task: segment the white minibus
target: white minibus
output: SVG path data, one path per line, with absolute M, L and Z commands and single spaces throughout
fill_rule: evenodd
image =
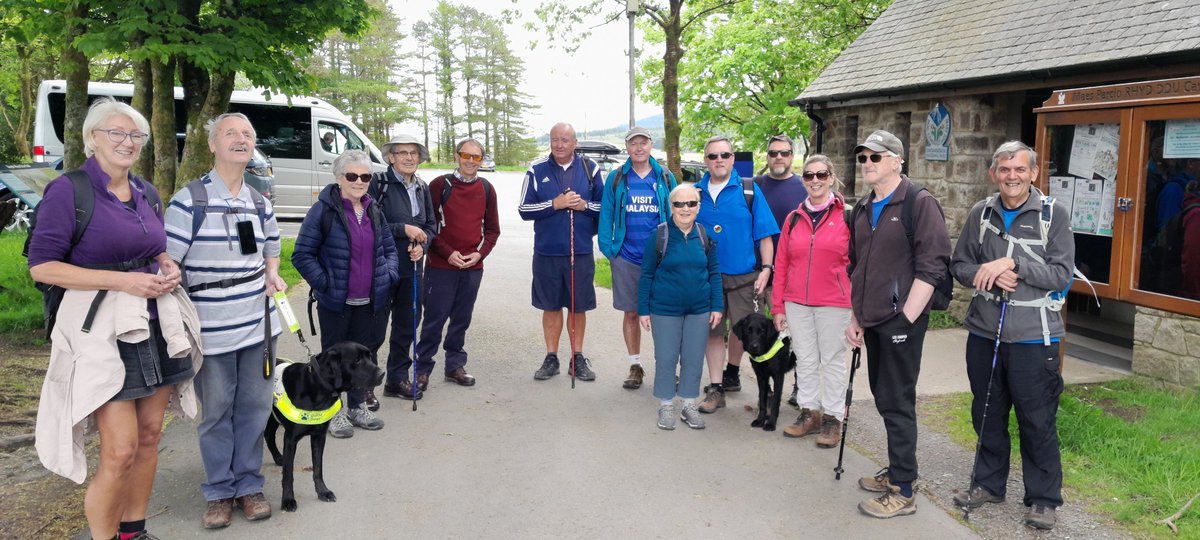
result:
M 380 151 L 345 114 L 325 101 L 311 97 L 289 97 L 277 94 L 268 99 L 256 91 L 233 91 L 229 111 L 243 113 L 249 118 L 257 133 L 257 148 L 271 159 L 274 171 L 275 211 L 280 217 L 301 218 L 315 202 L 320 190 L 333 180 L 332 162 L 342 152 L 349 149 L 364 149 L 371 157 L 373 171 L 382 171 L 387 169 Z M 63 125 L 66 85 L 64 80 L 49 80 L 41 82 L 35 116 L 34 143 L 35 161 L 52 161 L 63 155 Z M 89 103 L 102 96 L 110 96 L 128 103 L 133 93 L 133 84 L 89 82 Z M 176 137 L 182 140 L 186 125 L 182 88 L 175 87 Z

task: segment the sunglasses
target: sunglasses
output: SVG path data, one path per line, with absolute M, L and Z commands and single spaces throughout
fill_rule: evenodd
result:
M 371 179 L 371 174 L 369 173 L 360 174 L 354 173 L 344 173 L 343 175 L 346 180 L 352 183 L 356 182 L 369 183 Z
M 461 159 L 469 161 L 482 162 L 483 159 L 483 155 L 472 154 L 464 152 L 459 152 L 458 155 Z
M 786 157 L 792 156 L 793 152 L 792 150 L 768 150 L 768 156 L 773 158 L 781 156 Z
M 671 205 L 675 208 L 685 208 L 683 207 L 694 208 L 699 205 L 699 201 L 692 200 L 694 201 L 672 201 Z
M 857 159 L 858 163 L 865 164 L 869 160 L 873 163 L 879 163 L 885 156 L 882 154 L 873 154 L 869 156 L 862 154 L 858 154 Z
M 821 170 L 823 171 L 809 172 L 805 172 L 801 175 L 805 181 L 811 181 L 815 178 L 817 179 L 824 180 L 830 177 L 831 173 L 827 170 Z
M 733 152 L 723 152 L 721 153 L 710 153 L 706 155 L 707 159 L 712 160 L 717 160 L 718 158 L 723 159 L 729 159 L 733 156 Z

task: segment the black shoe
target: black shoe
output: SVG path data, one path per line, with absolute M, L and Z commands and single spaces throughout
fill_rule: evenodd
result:
M 953 500 L 956 506 L 960 508 L 966 508 L 975 509 L 980 507 L 987 503 L 1003 503 L 1006 497 L 994 495 L 989 491 L 981 486 L 976 486 L 968 492 L 958 492 L 953 495 Z
M 1024 522 L 1026 526 L 1038 529 L 1047 530 L 1052 529 L 1055 525 L 1057 520 L 1055 508 L 1050 506 L 1035 504 L 1030 507 L 1025 515 Z
M 402 381 L 396 385 L 388 384 L 384 384 L 383 396 L 398 398 L 408 400 L 414 400 L 412 384 L 408 381 Z M 415 399 L 419 400 L 423 397 L 423 393 L 418 390 Z
M 380 404 L 374 393 L 374 389 L 369 389 L 365 391 L 364 396 L 363 403 L 370 411 L 374 412 L 379 410 Z
M 581 353 L 576 353 L 574 356 L 574 361 L 575 377 L 580 380 L 585 381 L 595 381 L 596 375 L 589 365 L 589 360 L 584 357 Z
M 546 380 L 559 373 L 559 363 L 557 355 L 547 354 L 541 367 L 535 372 L 534 377 L 537 380 Z
M 741 390 L 740 377 L 739 375 L 735 373 L 731 374 L 727 372 L 722 376 L 722 385 L 725 392 L 737 392 Z

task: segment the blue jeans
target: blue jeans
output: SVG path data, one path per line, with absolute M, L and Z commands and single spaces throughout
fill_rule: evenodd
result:
M 265 481 L 261 471 L 263 456 L 263 434 L 273 402 L 273 381 L 264 377 L 263 343 L 223 354 L 205 355 L 204 362 L 195 379 L 195 383 L 203 413 L 203 418 L 197 429 L 201 455 L 206 474 L 206 480 L 201 487 L 205 499 L 209 501 L 243 496 L 261 492 Z
M 677 396 L 687 399 L 699 397 L 700 382 L 704 366 L 709 327 L 709 313 L 675 316 L 650 315 L 655 353 L 655 370 L 653 395 L 660 400 L 669 400 Z M 675 375 L 677 366 L 679 370 L 679 383 L 676 389 Z

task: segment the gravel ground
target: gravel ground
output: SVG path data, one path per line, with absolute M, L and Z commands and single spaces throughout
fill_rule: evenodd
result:
M 1023 523 L 1025 508 L 1021 502 L 1023 491 L 1019 460 L 1014 460 L 1012 473 L 1009 478 L 1007 501 L 1000 504 L 988 504 L 972 512 L 969 524 L 982 538 L 993 540 L 1031 539 L 1046 538 L 1103 540 L 1133 538 L 1120 531 L 1117 526 L 1105 517 L 1087 513 L 1069 491 L 1064 493 L 1065 505 L 1057 510 L 1058 524 L 1052 531 L 1041 531 L 1025 527 Z M 961 518 L 962 512 L 952 504 L 952 496 L 958 490 L 965 488 L 970 471 L 973 452 L 951 441 L 947 434 L 929 428 L 929 417 L 921 411 L 928 398 L 918 398 L 917 410 L 920 427 L 918 447 L 918 458 L 921 478 L 917 487 L 946 512 Z M 882 466 L 886 463 L 886 436 L 882 420 L 871 400 L 858 400 L 853 403 L 847 444 Z

